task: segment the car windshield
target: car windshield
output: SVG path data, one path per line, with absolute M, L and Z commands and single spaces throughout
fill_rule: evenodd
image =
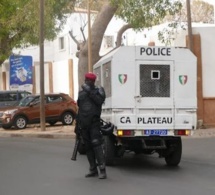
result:
M 19 104 L 17 105 L 19 106 L 23 106 L 21 107 L 25 106 L 28 106 L 30 102 L 31 102 L 36 98 L 33 96 L 28 96 L 20 100 Z

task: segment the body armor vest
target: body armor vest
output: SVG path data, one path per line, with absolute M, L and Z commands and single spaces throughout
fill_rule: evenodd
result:
M 84 91 L 84 90 L 79 92 L 78 104 L 79 108 L 78 116 L 80 124 L 83 127 L 89 126 L 91 123 L 97 120 L 100 120 L 101 111 L 102 107 L 102 103 L 103 103 L 105 99 L 105 92 L 103 95 L 102 92 L 103 88 L 100 88 L 102 89 L 95 87 L 97 88 L 92 89 L 91 94 L 91 95 Z M 97 100 L 96 96 L 99 96 L 100 101 L 98 102 L 95 101 Z M 102 102 L 101 101 L 102 98 Z

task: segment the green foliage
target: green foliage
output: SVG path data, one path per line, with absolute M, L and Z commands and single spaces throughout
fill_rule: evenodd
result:
M 173 15 L 180 11 L 182 6 L 181 1 L 166 0 L 112 0 L 111 1 L 114 5 L 118 6 L 117 14 L 119 18 L 121 18 L 128 23 L 132 25 L 132 27 L 138 30 L 145 28 L 151 27 L 158 24 L 162 23 L 165 16 L 169 15 Z
M 101 7 L 105 4 L 103 3 L 107 0 L 101 0 L 103 1 L 99 0 L 89 0 L 91 10 L 97 11 L 101 10 Z M 86 4 L 88 4 L 88 0 L 76 0 L 75 7 L 85 9 L 87 9 L 88 5 Z
M 181 11 L 173 15 L 168 15 L 164 18 L 164 22 L 168 22 L 168 25 L 162 29 L 163 30 L 158 33 L 158 37 L 160 41 L 166 45 L 171 45 L 172 41 L 174 41 L 175 37 L 176 33 L 177 35 L 179 29 L 186 30 L 187 28 L 187 11 L 186 0 L 183 1 L 182 2 L 182 7 Z M 210 23 L 214 23 L 214 11 L 213 6 L 203 1 L 199 0 L 193 0 L 190 5 L 191 9 L 191 16 L 192 22 Z
M 0 64 L 7 58 L 8 58 L 13 48 L 23 46 L 27 44 L 36 45 L 39 43 L 39 26 L 40 4 L 40 0 L 1 0 L 0 5 Z M 45 39 L 50 40 L 54 39 L 65 21 L 66 17 L 65 13 L 69 12 L 68 11 L 68 4 L 74 1 L 68 0 L 45 0 L 44 13 L 44 31 L 45 31 L 44 35 Z
M 162 43 L 166 45 L 167 46 L 171 46 L 173 41 L 175 40 L 175 36 L 178 32 L 179 29 L 186 30 L 187 28 L 187 23 L 173 22 L 170 23 L 169 23 L 162 29 L 163 30 L 158 32 L 158 38 L 161 42 Z
M 191 3 L 191 17 L 193 22 L 210 23 L 214 23 L 214 9 L 213 5 L 210 4 L 206 2 L 198 0 L 193 0 Z M 186 12 L 186 5 L 184 5 L 182 10 L 185 14 Z M 181 17 L 181 20 L 186 21 L 186 19 L 185 17 Z M 186 16 L 186 14 L 182 15 L 185 16 Z

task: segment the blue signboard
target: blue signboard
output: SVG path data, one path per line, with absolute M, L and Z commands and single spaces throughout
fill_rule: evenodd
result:
M 33 85 L 33 71 L 32 73 L 33 67 L 33 61 L 32 56 L 26 56 L 16 55 L 12 55 L 9 60 L 10 62 L 10 89 L 17 90 L 21 90 L 32 91 Z

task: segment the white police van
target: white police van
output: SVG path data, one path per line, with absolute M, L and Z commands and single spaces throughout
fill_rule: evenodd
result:
M 107 165 L 113 164 L 116 156 L 123 156 L 125 151 L 132 151 L 136 153 L 152 154 L 156 152 L 160 157 L 164 157 L 167 165 L 175 166 L 180 163 L 182 151 L 182 145 L 181 136 L 191 136 L 196 128 L 197 122 L 197 59 L 190 50 L 186 48 L 165 47 L 129 46 L 125 46 L 114 50 L 105 56 L 95 64 L 93 70 L 97 77 L 96 84 L 104 87 L 106 94 L 106 100 L 102 110 L 102 120 L 113 123 L 115 127 L 113 134 L 105 137 L 106 161 Z

